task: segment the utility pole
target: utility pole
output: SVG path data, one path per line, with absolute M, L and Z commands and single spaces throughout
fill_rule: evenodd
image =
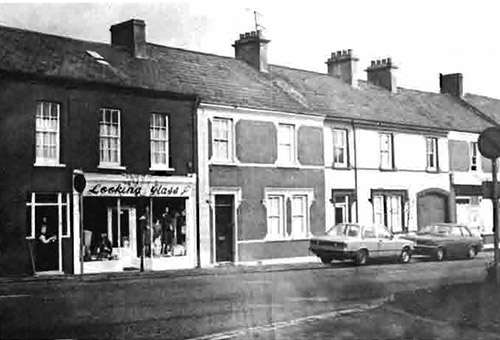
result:
M 495 268 L 494 270 L 496 286 L 500 285 L 500 274 L 499 265 L 500 261 L 499 238 L 499 228 L 498 223 L 499 217 L 498 212 L 499 214 L 499 201 L 498 184 L 497 173 L 498 169 L 497 162 L 498 158 L 491 160 L 492 164 L 492 170 L 493 192 L 493 196 L 492 200 L 493 208 L 493 219 L 494 241 L 494 264 Z

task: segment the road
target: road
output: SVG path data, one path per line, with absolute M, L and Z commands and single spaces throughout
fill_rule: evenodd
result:
M 0 338 L 7 339 L 201 339 L 209 340 L 235 338 L 242 338 L 241 334 L 267 334 L 278 324 L 280 329 L 293 328 L 310 319 L 334 318 L 338 311 L 360 306 L 368 301 L 388 296 L 396 292 L 437 286 L 443 284 L 480 281 L 484 279 L 486 264 L 492 256 L 483 253 L 475 259 L 438 262 L 415 260 L 409 264 L 378 263 L 364 267 L 354 267 L 349 264 L 337 263 L 329 265 L 315 264 L 301 270 L 288 270 L 238 273 L 218 275 L 151 277 L 82 282 L 74 280 L 48 281 L 20 284 L 5 284 L 0 287 Z

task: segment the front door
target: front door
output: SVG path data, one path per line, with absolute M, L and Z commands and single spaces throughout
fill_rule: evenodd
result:
M 215 195 L 215 240 L 216 262 L 234 262 L 234 195 Z
M 37 272 L 57 271 L 61 271 L 61 248 L 62 244 L 61 242 L 60 221 L 57 206 L 47 206 L 39 209 L 40 213 L 35 217 L 36 219 L 35 223 L 39 226 L 39 232 L 36 247 L 36 259 L 35 268 Z M 44 230 L 42 238 L 42 229 Z

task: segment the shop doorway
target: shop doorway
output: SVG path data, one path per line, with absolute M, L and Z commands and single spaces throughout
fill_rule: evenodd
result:
M 215 240 L 216 262 L 233 262 L 234 260 L 234 195 L 215 195 Z
M 58 218 L 58 211 L 57 207 L 49 206 L 37 207 L 37 214 L 35 217 L 36 225 L 40 226 L 37 238 L 36 249 L 36 260 L 35 267 L 37 272 L 44 272 L 61 271 L 61 237 Z
M 119 215 L 117 207 L 108 207 L 108 213 L 107 211 L 108 220 L 107 229 L 109 238 L 113 247 L 113 253 L 118 255 L 119 258 L 128 257 L 137 257 L 137 238 L 136 215 L 136 209 L 133 207 L 121 207 Z

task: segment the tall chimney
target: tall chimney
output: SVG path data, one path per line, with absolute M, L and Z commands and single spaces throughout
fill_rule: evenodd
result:
M 398 70 L 396 66 L 392 64 L 391 57 L 386 59 L 376 60 L 372 60 L 370 66 L 366 70 L 368 83 L 383 87 L 392 92 L 393 93 L 397 93 L 397 81 L 395 73 L 395 70 Z
M 327 71 L 329 75 L 339 78 L 349 85 L 353 86 L 357 86 L 357 63 L 359 60 L 359 58 L 355 57 L 351 49 L 340 51 L 330 53 L 331 57 L 326 62 L 328 69 Z
M 240 38 L 232 45 L 235 49 L 235 58 L 244 61 L 256 69 L 261 72 L 268 72 L 268 67 L 267 44 L 271 41 L 264 38 L 261 30 L 249 32 L 244 34 L 240 34 Z
M 444 94 L 446 93 L 461 98 L 463 97 L 463 75 L 460 73 L 448 74 L 444 75 L 440 73 L 439 77 L 440 87 L 440 93 Z
M 145 33 L 145 21 L 138 19 L 132 19 L 118 24 L 112 25 L 110 29 L 111 33 L 111 44 L 113 45 L 125 47 L 131 52 L 134 57 L 141 58 L 147 58 L 147 47 Z

